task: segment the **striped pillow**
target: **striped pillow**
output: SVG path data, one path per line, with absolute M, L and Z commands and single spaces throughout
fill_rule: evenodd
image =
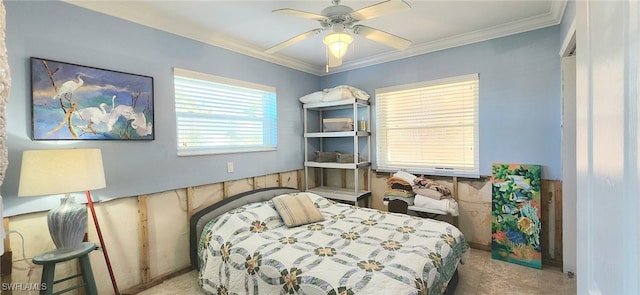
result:
M 321 221 L 324 219 L 320 211 L 306 194 L 297 193 L 295 194 L 290 194 L 278 196 L 272 199 L 273 204 L 286 225 L 289 227 L 293 227 L 310 223 Z

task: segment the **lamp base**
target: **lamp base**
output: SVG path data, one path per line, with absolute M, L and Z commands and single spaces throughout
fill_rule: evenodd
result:
M 72 250 L 82 246 L 82 241 L 87 229 L 87 212 L 86 207 L 75 202 L 75 199 L 68 194 L 63 198 L 62 197 L 60 207 L 52 209 L 48 214 L 47 218 L 49 231 L 55 245 L 58 250 Z

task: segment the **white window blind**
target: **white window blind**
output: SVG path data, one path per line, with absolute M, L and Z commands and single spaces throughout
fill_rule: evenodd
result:
M 479 178 L 479 155 L 478 148 L 479 142 L 478 119 L 479 83 L 478 74 L 467 75 L 437 80 L 376 89 L 376 145 L 377 169 L 381 171 L 391 171 L 404 170 L 420 174 L 471 177 Z
M 175 68 L 174 73 L 175 95 L 175 105 L 177 121 L 178 156 L 276 150 L 277 146 L 277 128 L 276 89 L 272 87 Z

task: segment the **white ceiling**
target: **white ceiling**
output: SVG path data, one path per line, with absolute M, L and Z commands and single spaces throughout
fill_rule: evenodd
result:
M 286 48 L 274 54 L 266 54 L 264 50 L 297 35 L 319 27 L 318 21 L 271 13 L 275 9 L 290 8 L 319 14 L 326 7 L 332 5 L 330 0 L 276 1 L 255 0 L 251 1 L 169 1 L 63 0 L 63 1 L 106 14 L 269 61 L 317 75 L 325 75 L 326 53 L 322 39 L 326 32 L 311 37 Z M 340 67 L 330 68 L 330 73 L 334 73 L 486 40 L 559 24 L 566 5 L 566 0 L 501 0 L 497 1 L 479 0 L 406 0 L 412 9 L 358 23 L 400 36 L 414 42 L 408 49 L 400 51 L 356 35 Z M 356 10 L 382 1 L 343 0 L 341 4 Z

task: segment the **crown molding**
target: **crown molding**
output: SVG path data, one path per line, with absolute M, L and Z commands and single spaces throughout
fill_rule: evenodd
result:
M 473 32 L 414 45 L 404 51 L 396 51 L 372 56 L 362 59 L 346 62 L 341 66 L 333 69 L 327 73 L 324 66 L 320 67 L 295 59 L 276 54 L 267 54 L 260 48 L 253 45 L 226 35 L 211 31 L 199 26 L 182 22 L 171 22 L 172 17 L 155 13 L 142 14 L 138 12 L 149 9 L 134 1 L 120 2 L 100 1 L 61 0 L 65 2 L 87 9 L 177 35 L 269 62 L 319 76 L 324 76 L 424 54 L 437 51 L 470 44 L 560 24 L 568 0 L 552 1 L 550 11 L 543 15 L 515 21 L 505 25 L 495 26 Z
M 329 74 L 333 74 L 397 60 L 461 46 L 489 40 L 543 28 L 560 24 L 567 1 L 563 0 L 561 1 L 553 1 L 550 12 L 543 15 L 537 16 L 515 21 L 510 23 L 491 27 L 473 32 L 462 34 L 425 43 L 418 44 L 403 51 L 390 52 L 352 61 L 346 62 L 339 68 Z
M 134 1 L 121 2 L 101 1 L 61 0 L 62 1 L 83 8 L 142 25 L 197 41 L 225 49 L 276 64 L 305 72 L 316 75 L 321 75 L 324 71 L 313 65 L 291 58 L 276 54 L 267 54 L 260 48 L 226 35 L 211 31 L 199 26 L 178 21 L 171 22 L 172 17 L 168 15 L 162 15 L 158 12 L 141 14 L 139 11 L 148 11 L 148 7 L 142 5 Z

